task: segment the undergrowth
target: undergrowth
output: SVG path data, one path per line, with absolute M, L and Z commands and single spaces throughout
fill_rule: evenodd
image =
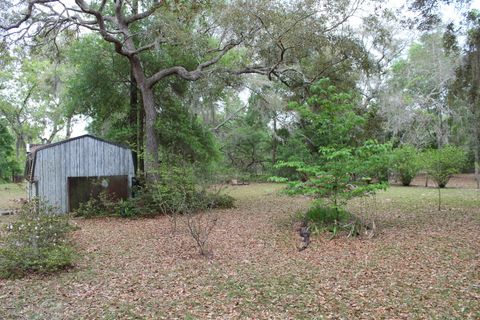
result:
M 23 206 L 16 222 L 11 223 L 6 226 L 7 231 L 4 237 L 0 239 L 0 277 L 4 278 L 15 277 L 20 277 L 30 273 L 49 273 L 64 269 L 72 266 L 75 255 L 74 251 L 68 239 L 68 234 L 72 229 L 67 215 L 62 215 L 53 207 L 40 200 L 36 199 L 29 202 Z

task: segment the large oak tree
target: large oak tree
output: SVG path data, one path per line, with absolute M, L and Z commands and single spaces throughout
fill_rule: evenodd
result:
M 299 70 L 302 60 L 321 50 L 323 43 L 336 42 L 345 49 L 329 53 L 331 58 L 323 68 L 325 70 L 349 58 L 349 52 L 359 51 L 359 41 L 347 41 L 353 34 L 348 22 L 362 4 L 361 0 L 326 2 L 312 0 L 282 1 L 208 1 L 146 1 L 100 0 L 96 1 L 74 0 L 41 0 L 11 1 L 3 2 L 0 13 L 1 37 L 16 40 L 30 38 L 37 39 L 50 39 L 54 42 L 57 35 L 64 30 L 75 28 L 98 33 L 104 40 L 112 44 L 114 51 L 128 60 L 133 77 L 140 92 L 145 115 L 147 170 L 152 169 L 158 161 L 158 138 L 154 128 L 163 102 L 155 100 L 154 87 L 163 79 L 173 76 L 189 81 L 195 81 L 208 75 L 221 73 L 230 75 L 261 74 L 271 80 L 276 79 L 290 86 L 295 82 L 309 84 L 321 75 L 322 69 L 309 79 Z M 188 66 L 165 60 L 157 70 L 147 65 L 145 57 L 153 55 L 157 59 L 165 59 L 164 52 L 173 47 L 180 47 L 194 56 L 196 63 Z

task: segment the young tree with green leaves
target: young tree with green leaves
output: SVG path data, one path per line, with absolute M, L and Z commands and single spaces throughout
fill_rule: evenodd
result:
M 427 171 L 429 175 L 435 182 L 439 188 L 444 188 L 447 184 L 453 174 L 459 173 L 466 163 L 466 156 L 465 152 L 462 148 L 450 145 L 449 145 L 439 149 L 433 149 L 428 151 L 423 155 Z
M 411 145 L 407 144 L 393 150 L 392 161 L 392 167 L 393 171 L 397 174 L 400 181 L 404 186 L 409 186 L 412 181 L 416 176 L 421 169 L 422 169 L 422 165 L 419 154 L 419 150 Z
M 354 105 L 356 102 L 354 95 L 348 92 L 342 92 L 334 85 L 330 79 L 324 78 L 316 82 L 309 88 L 310 96 L 306 99 L 305 103 L 291 102 L 288 107 L 298 115 L 298 123 L 304 137 L 306 143 L 312 152 L 316 153 L 321 146 L 336 146 L 340 147 L 354 144 L 365 122 L 364 118 L 356 112 Z
M 303 180 L 290 182 L 287 192 L 292 195 L 299 194 L 308 195 L 321 200 L 327 201 L 327 204 L 337 211 L 344 208 L 348 200 L 353 198 L 375 193 L 378 189 L 385 189 L 387 185 L 385 182 L 372 182 L 371 176 L 367 175 L 368 171 L 374 171 L 375 166 L 370 167 L 365 163 L 367 153 L 371 156 L 380 155 L 386 156 L 385 150 L 388 150 L 388 146 L 379 144 L 374 142 L 369 142 L 362 146 L 357 148 L 344 148 L 323 147 L 319 149 L 320 160 L 318 165 L 311 165 L 301 162 L 281 162 L 276 166 L 279 168 L 286 167 L 293 168 L 303 175 Z M 272 181 L 286 181 L 283 179 L 274 177 Z
M 299 178 L 289 182 L 287 192 L 292 195 L 297 194 L 309 195 L 335 209 L 337 222 L 348 200 L 353 198 L 375 193 L 377 190 L 386 188 L 388 182 L 383 182 L 378 178 L 378 173 L 389 167 L 389 163 L 391 146 L 387 144 L 380 144 L 374 141 L 367 141 L 363 143 L 351 140 L 352 136 L 363 122 L 363 118 L 353 112 L 353 102 L 350 95 L 341 93 L 327 79 L 317 82 L 311 89 L 312 95 L 305 104 L 292 104 L 293 109 L 297 110 L 302 119 L 308 122 L 310 136 L 309 141 L 314 157 L 310 162 L 300 161 L 280 161 L 275 168 L 287 168 L 294 169 L 298 174 Z M 271 181 L 288 181 L 288 178 L 272 177 Z M 318 143 L 316 153 L 313 149 L 314 143 Z M 319 206 L 317 201 L 313 206 Z
M 466 156 L 465 152 L 462 148 L 450 145 L 449 145 L 439 149 L 434 149 L 426 151 L 423 156 L 424 165 L 426 168 L 428 175 L 434 180 L 437 185 L 438 193 L 438 210 L 441 211 L 441 189 L 445 187 L 452 176 L 457 173 L 465 166 L 466 160 Z

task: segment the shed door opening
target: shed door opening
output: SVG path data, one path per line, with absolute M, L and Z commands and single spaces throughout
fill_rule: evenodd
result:
M 78 208 L 80 204 L 86 202 L 90 199 L 94 198 L 98 198 L 99 194 L 103 191 L 110 195 L 112 199 L 117 200 L 124 199 L 125 201 L 128 197 L 128 178 L 127 174 L 122 176 L 113 176 L 91 177 L 68 177 L 68 204 L 70 212 Z

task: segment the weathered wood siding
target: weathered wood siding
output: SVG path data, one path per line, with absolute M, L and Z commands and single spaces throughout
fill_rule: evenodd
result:
M 89 136 L 69 141 L 43 149 L 37 151 L 35 163 L 34 181 L 37 181 L 37 196 L 48 201 L 53 205 L 58 207 L 63 212 L 68 212 L 68 200 L 67 177 L 93 177 L 123 175 L 128 175 L 129 187 L 131 187 L 131 179 L 134 175 L 133 157 L 130 150 L 119 146 L 95 139 Z

